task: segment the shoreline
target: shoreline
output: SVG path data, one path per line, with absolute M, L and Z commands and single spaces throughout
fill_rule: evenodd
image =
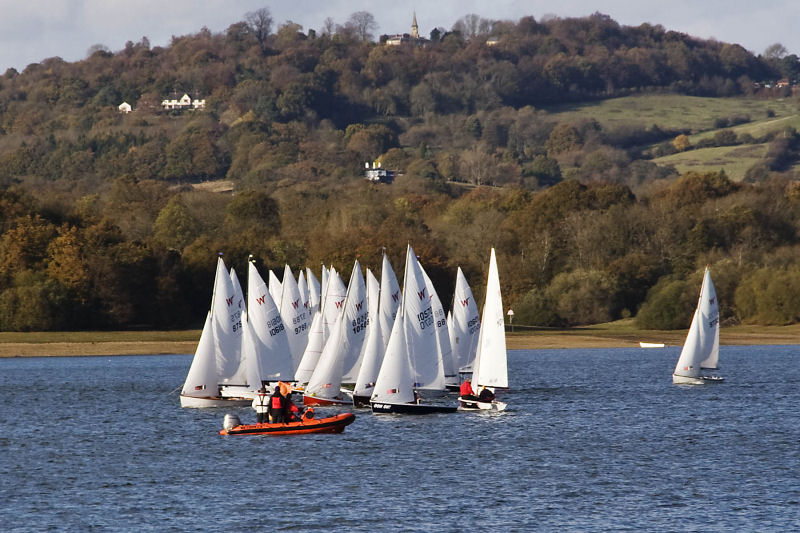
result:
M 142 332 L 69 332 L 20 333 L 0 332 L 0 358 L 56 356 L 170 355 L 193 354 L 200 336 L 199 329 L 167 332 L 152 331 Z M 632 327 L 630 319 L 607 324 L 556 330 L 531 328 L 521 331 L 507 332 L 506 338 L 508 350 L 540 349 L 639 348 L 639 341 L 663 343 L 667 346 L 682 346 L 686 335 L 686 330 L 663 331 L 639 330 Z M 721 345 L 800 345 L 800 324 L 786 326 L 738 326 L 723 328 L 720 338 Z

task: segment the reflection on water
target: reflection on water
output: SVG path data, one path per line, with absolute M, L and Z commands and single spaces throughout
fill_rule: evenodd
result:
M 0 439 L 0 495 L 4 504 L 4 528 L 18 531 L 69 530 L 185 531 L 190 529 L 320 531 L 463 531 L 465 527 L 496 531 L 634 530 L 663 531 L 789 530 L 799 528 L 800 484 L 797 480 L 800 450 L 800 372 L 796 347 L 723 347 L 720 354 L 724 384 L 695 387 L 672 386 L 670 377 L 680 348 L 513 351 L 509 356 L 510 390 L 502 396 L 511 409 L 504 413 L 461 413 L 411 417 L 380 415 L 358 410 L 356 421 L 340 435 L 220 437 L 217 433 L 227 410 L 180 409 L 177 393 L 190 363 L 190 356 L 163 356 L 0 359 L 1 434 Z M 239 416 L 246 422 L 256 418 L 250 409 L 240 409 Z

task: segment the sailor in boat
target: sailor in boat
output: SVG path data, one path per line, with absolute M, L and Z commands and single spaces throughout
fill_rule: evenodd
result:
M 284 423 L 285 403 L 285 399 L 281 392 L 280 387 L 276 386 L 273 393 L 270 397 L 268 410 L 270 423 Z
M 471 384 L 471 378 L 467 377 L 460 387 L 460 398 L 464 400 L 470 400 L 477 401 L 478 399 L 473 390 Z
M 297 406 L 291 399 L 291 395 L 286 395 L 284 398 L 284 403 L 285 407 L 284 418 L 286 422 L 295 422 L 301 420 L 300 415 L 300 410 Z
M 258 423 L 263 423 L 268 421 L 268 411 L 270 398 L 266 392 L 266 388 L 262 386 L 253 400 L 251 406 L 256 411 Z
M 487 403 L 491 403 L 495 399 L 495 395 L 487 386 L 483 386 L 478 396 L 478 401 Z

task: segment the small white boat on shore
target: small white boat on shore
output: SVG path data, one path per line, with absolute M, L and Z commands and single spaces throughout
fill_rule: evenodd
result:
M 639 344 L 641 348 L 663 348 L 665 347 L 665 343 L 656 343 L 646 342 L 640 341 Z

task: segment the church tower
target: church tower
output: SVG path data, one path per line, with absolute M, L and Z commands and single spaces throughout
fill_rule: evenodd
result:
M 412 39 L 419 39 L 418 26 L 415 13 L 414 11 L 411 30 L 411 34 L 410 35 Z

